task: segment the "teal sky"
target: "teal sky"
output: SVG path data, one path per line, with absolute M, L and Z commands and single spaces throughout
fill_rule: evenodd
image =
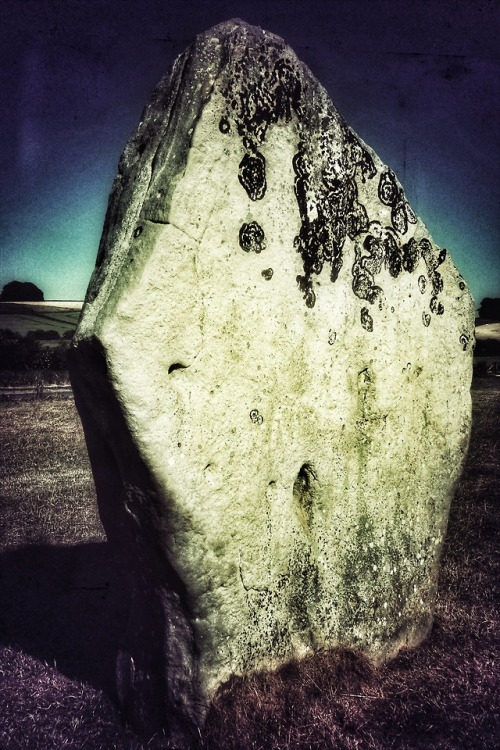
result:
M 240 17 L 284 37 L 325 87 L 347 122 L 399 176 L 411 204 L 427 225 L 437 245 L 447 247 L 478 303 L 485 296 L 500 297 L 500 230 L 498 190 L 500 159 L 499 111 L 500 93 L 500 9 L 497 2 L 406 2 L 395 0 L 324 2 L 230 2 L 219 0 L 208 3 L 173 0 L 1 0 L 2 20 L 0 31 L 0 124 L 2 131 L 0 225 L 0 286 L 14 279 L 36 283 L 49 299 L 82 299 L 94 264 L 109 193 L 122 149 L 135 127 L 156 83 L 195 34 L 231 17 Z

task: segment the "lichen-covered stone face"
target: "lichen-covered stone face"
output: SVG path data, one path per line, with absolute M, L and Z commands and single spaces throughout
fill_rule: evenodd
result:
M 102 519 L 109 537 L 127 562 L 132 594 L 131 617 L 118 665 L 120 699 L 138 725 L 151 728 L 166 723 L 168 736 L 181 746 L 203 721 L 208 702 L 218 686 L 232 674 L 275 665 L 320 648 L 340 646 L 361 649 L 379 661 L 425 637 L 431 622 L 439 559 L 451 496 L 465 456 L 470 428 L 470 388 L 474 317 L 471 297 L 445 249 L 437 248 L 410 206 L 396 177 L 346 125 L 322 88 L 281 39 L 235 20 L 201 34 L 160 84 L 122 158 L 111 197 L 97 264 L 73 347 L 72 380 L 89 447 Z

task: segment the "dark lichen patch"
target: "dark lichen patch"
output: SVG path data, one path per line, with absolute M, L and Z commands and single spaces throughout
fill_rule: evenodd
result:
M 439 315 L 444 314 L 444 307 L 438 298 L 444 287 L 442 276 L 437 269 L 444 261 L 447 255 L 447 250 L 433 247 L 429 240 L 424 238 L 420 241 L 419 246 L 422 256 L 427 268 L 427 277 L 432 289 L 432 295 L 430 303 L 430 309 L 432 313 Z
M 423 325 L 428 328 L 431 322 L 431 318 L 430 314 L 424 311 L 422 314 L 422 319 Z
M 299 289 L 303 294 L 303 296 L 306 306 L 310 308 L 313 308 L 315 304 L 316 298 L 315 292 L 312 288 L 312 282 L 310 277 L 298 275 L 296 279 Z
M 250 412 L 250 418 L 252 422 L 252 423 L 260 425 L 263 423 L 263 417 L 259 412 L 257 409 L 252 409 Z
M 296 282 L 307 308 L 315 307 L 317 290 L 313 279 L 327 269 L 331 282 L 336 283 L 345 260 L 345 247 L 347 239 L 355 243 L 352 287 L 356 296 L 372 305 L 376 303 L 382 308 L 384 295 L 381 285 L 376 282 L 376 275 L 386 268 L 393 279 L 398 279 L 403 272 L 414 273 L 421 257 L 425 256 L 433 295 L 437 296 L 440 276 L 427 250 L 412 237 L 402 245 L 400 239 L 417 220 L 393 171 L 387 168 L 378 171 L 372 154 L 340 116 L 328 98 L 290 50 L 279 39 L 262 34 L 249 34 L 240 29 L 227 54 L 226 74 L 218 86 L 224 100 L 219 126 L 220 131 L 240 138 L 244 153 L 239 166 L 238 179 L 252 201 L 261 200 L 267 191 L 265 149 L 270 126 L 292 122 L 297 145 L 292 158 L 295 197 L 301 224 L 294 239 L 294 248 L 301 257 L 303 271 L 296 276 Z M 378 178 L 378 198 L 381 204 L 390 208 L 391 226 L 385 227 L 371 220 L 364 199 L 360 197 L 361 185 Z M 254 244 L 240 242 L 244 249 L 258 250 Z M 438 301 L 434 314 L 441 314 Z
M 403 271 L 412 272 L 416 266 L 419 256 L 418 245 L 410 243 L 402 247 L 393 231 L 390 227 L 383 228 L 379 221 L 372 221 L 369 226 L 369 232 L 365 237 L 362 245 L 355 243 L 355 259 L 352 270 L 353 282 L 352 287 L 354 292 L 359 298 L 367 301 L 371 304 L 377 302 L 381 309 L 384 296 L 383 289 L 375 283 L 375 278 L 385 266 L 393 278 L 397 278 Z
M 238 175 L 239 181 L 246 191 L 249 198 L 253 201 L 261 200 L 264 196 L 267 188 L 265 170 L 265 160 L 260 152 L 256 151 L 253 154 L 245 153 L 240 163 Z
M 357 296 L 373 305 L 377 300 L 381 306 L 383 296 L 383 291 L 381 287 L 375 284 L 374 278 L 381 270 L 383 266 L 385 255 L 384 243 L 381 236 L 376 236 L 372 234 L 368 234 L 365 238 L 362 248 L 357 242 L 355 246 L 355 261 L 352 270 L 353 281 L 352 284 L 353 292 Z
M 226 134 L 230 132 L 231 130 L 229 119 L 226 117 L 222 117 L 219 122 L 219 129 L 221 133 Z
M 372 179 L 376 174 L 376 168 L 372 156 L 362 144 L 354 132 L 344 122 L 342 126 L 346 147 L 348 151 L 351 162 L 354 166 L 356 173 L 360 176 L 363 183 L 368 179 Z
M 363 182 L 374 177 L 376 172 L 372 156 L 353 132 L 341 119 L 331 103 L 316 91 L 320 103 L 311 104 L 314 98 L 311 88 L 316 85 L 288 50 L 278 41 L 262 35 L 261 39 L 253 37 L 251 47 L 242 39 L 238 55 L 231 60 L 226 82 L 221 91 L 225 101 L 225 110 L 219 122 L 219 128 L 223 133 L 236 132 L 241 139 L 245 152 L 239 167 L 238 178 L 251 200 L 260 200 L 266 192 L 265 160 L 258 148 L 265 143 L 269 127 L 280 122 L 289 123 L 294 117 L 298 135 L 298 146 L 292 161 L 295 178 L 295 194 L 302 225 L 294 241 L 295 249 L 302 255 L 303 273 L 296 277 L 307 307 L 314 307 L 316 297 L 312 289 L 312 276 L 320 274 L 324 265 L 329 264 L 331 281 L 337 280 L 343 261 L 342 250 L 347 237 L 354 238 L 367 229 L 369 221 L 366 210 L 358 198 L 357 177 Z M 338 158 L 339 140 L 342 156 Z
M 386 264 L 390 274 L 393 278 L 397 278 L 403 269 L 403 255 L 401 246 L 396 241 L 391 233 L 387 231 L 384 243 L 385 247 Z
M 442 277 L 436 269 L 446 260 L 447 250 L 445 249 L 434 248 L 428 239 L 422 239 L 419 244 L 422 256 L 427 266 L 428 278 L 432 285 L 433 290 L 436 295 L 440 293 L 443 289 L 443 284 Z
M 357 199 L 357 189 L 354 182 L 352 184 L 355 189 L 355 195 L 356 199 L 353 203 L 350 213 L 346 216 L 346 232 L 350 239 L 353 239 L 367 229 L 369 221 L 367 212 L 365 208 Z
M 263 229 L 255 220 L 251 222 L 242 224 L 239 233 L 239 243 L 241 248 L 246 252 L 250 252 L 261 253 L 266 247 L 265 235 Z
M 408 273 L 413 273 L 417 266 L 420 258 L 420 254 L 418 244 L 414 238 L 412 238 L 406 243 L 402 245 L 402 268 Z
M 269 269 L 264 269 L 261 273 L 261 274 L 264 279 L 270 281 L 273 276 L 274 272 L 272 268 L 267 268 Z
M 381 310 L 383 305 L 384 295 L 382 287 L 376 283 L 376 277 L 385 267 L 389 272 L 390 276 L 396 279 L 404 272 L 414 273 L 422 256 L 427 267 L 427 278 L 422 273 L 418 278 L 418 287 L 421 294 L 425 294 L 429 281 L 432 291 L 430 310 L 433 314 L 440 315 L 444 314 L 444 307 L 438 296 L 443 289 L 443 280 L 437 269 L 446 257 L 446 250 L 435 249 L 427 239 L 423 239 L 418 243 L 412 238 L 402 246 L 391 227 L 383 228 L 379 221 L 371 221 L 362 245 L 356 241 L 354 249 L 355 260 L 352 269 L 352 286 L 354 294 L 359 298 L 368 302 L 372 305 L 376 302 Z M 387 199 L 391 197 L 390 184 L 386 189 Z M 424 325 L 428 326 L 430 322 L 425 314 L 423 318 Z
M 405 234 L 408 229 L 408 223 L 415 224 L 417 220 L 415 214 L 406 200 L 402 188 L 398 183 L 395 175 L 393 171 L 389 169 L 381 174 L 379 183 L 378 192 L 379 200 L 385 205 L 391 207 L 391 221 L 394 229 L 400 234 Z
M 435 295 L 431 297 L 429 308 L 430 307 L 431 312 L 438 315 L 442 315 L 444 312 L 444 306 L 438 299 Z
M 466 333 L 462 333 L 459 339 L 459 341 L 463 351 L 467 350 L 470 339 L 470 338 Z
M 395 206 L 399 199 L 399 190 L 394 173 L 390 170 L 389 170 L 381 174 L 379 182 L 378 191 L 379 200 L 384 204 L 388 206 Z
M 364 329 L 369 332 L 373 332 L 373 320 L 367 308 L 363 307 L 360 314 L 361 324 Z
M 267 38 L 263 35 L 260 40 L 254 38 L 252 48 L 247 44 L 243 45 L 240 56 L 232 64 L 226 85 L 222 92 L 226 102 L 227 110 L 225 117 L 234 121 L 239 136 L 255 143 L 264 143 L 269 126 L 281 121 L 290 122 L 293 113 L 302 114 L 302 79 L 297 63 L 279 42 Z
M 315 300 L 311 294 L 313 276 L 321 273 L 325 264 L 329 265 L 331 282 L 336 282 L 343 263 L 343 249 L 347 237 L 353 239 L 368 228 L 369 220 L 365 207 L 358 201 L 358 191 L 354 176 L 357 170 L 363 171 L 363 179 L 372 174 L 368 153 L 364 169 L 359 150 L 363 151 L 360 143 L 357 152 L 351 144 L 351 150 L 360 161 L 353 164 L 348 158 L 348 150 L 344 149 L 344 163 L 340 163 L 333 155 L 335 138 L 342 134 L 342 128 L 338 133 L 333 128 L 321 132 L 319 153 L 314 156 L 321 166 L 321 181 L 315 176 L 317 169 L 313 167 L 314 157 L 308 153 L 306 142 L 301 141 L 293 161 L 295 176 L 294 189 L 301 220 L 301 227 L 294 241 L 295 248 L 302 256 L 304 274 L 297 278 L 306 303 L 310 307 L 314 306 Z M 333 113 L 323 121 L 332 122 L 334 117 Z M 348 131 L 351 142 L 356 137 Z

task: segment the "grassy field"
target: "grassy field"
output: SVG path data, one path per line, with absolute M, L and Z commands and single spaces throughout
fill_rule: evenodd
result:
M 37 387 L 44 385 L 53 385 L 67 379 L 67 374 L 63 377 L 61 372 L 67 369 L 66 359 L 68 348 L 79 318 L 82 303 L 60 302 L 32 302 L 28 303 L 0 302 L 0 388 L 31 385 Z
M 41 330 L 46 331 L 56 331 L 62 337 L 66 332 L 75 330 L 80 315 L 81 303 L 70 303 L 66 306 L 62 303 L 10 303 L 0 302 L 0 329 L 7 329 L 24 336 L 31 331 Z
M 500 522 L 500 378 L 476 378 L 473 390 L 474 413 L 473 434 L 466 468 L 453 504 L 444 552 L 434 629 L 425 644 L 376 671 L 363 658 L 351 653 L 320 654 L 273 673 L 233 679 L 219 690 L 209 715 L 203 745 L 206 750 L 401 750 L 493 750 L 500 747 L 500 567 L 498 541 Z M 113 667 L 120 630 L 124 620 L 123 577 L 108 548 L 96 513 L 94 492 L 81 427 L 72 401 L 0 402 L 0 750 L 39 750 L 69 748 L 76 750 L 141 750 L 166 748 L 160 737 L 143 742 L 122 724 L 113 700 Z

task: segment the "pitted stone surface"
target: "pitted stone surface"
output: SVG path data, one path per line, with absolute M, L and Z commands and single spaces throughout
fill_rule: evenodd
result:
M 452 494 L 464 460 L 470 429 L 470 388 L 474 316 L 471 298 L 447 251 L 436 247 L 395 176 L 345 123 L 319 83 L 280 38 L 239 21 L 226 22 L 199 36 L 159 85 L 123 155 L 112 192 L 96 266 L 73 347 L 72 380 L 89 447 L 102 519 L 109 537 L 126 562 L 134 596 L 118 667 L 120 700 L 138 725 L 148 728 L 166 724 L 168 736 L 180 746 L 197 733 L 216 688 L 232 674 L 275 665 L 320 648 L 342 646 L 361 649 L 379 661 L 425 637 L 431 622 L 439 559 Z

